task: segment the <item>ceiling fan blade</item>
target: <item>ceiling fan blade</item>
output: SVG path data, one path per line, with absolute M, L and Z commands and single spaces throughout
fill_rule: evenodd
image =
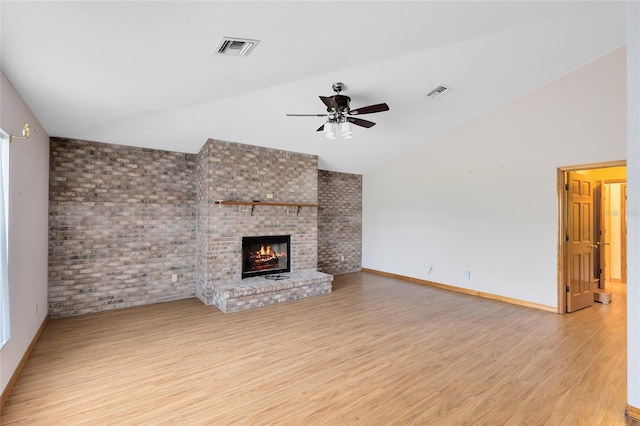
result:
M 369 121 L 357 118 L 349 117 L 345 118 L 350 122 L 356 125 L 367 128 L 373 127 L 376 123 Z
M 302 116 L 319 117 L 325 117 L 328 115 L 326 114 L 286 114 L 286 116 Z
M 324 123 L 323 125 L 319 127 L 316 131 L 324 131 Z
M 337 111 L 339 108 L 334 97 L 332 97 L 318 96 L 327 107 L 329 112 L 332 109 Z
M 379 103 L 381 104 L 377 104 L 355 109 L 350 111 L 349 114 L 352 115 L 357 115 L 375 113 L 379 112 L 388 111 L 389 109 L 388 105 L 385 103 Z

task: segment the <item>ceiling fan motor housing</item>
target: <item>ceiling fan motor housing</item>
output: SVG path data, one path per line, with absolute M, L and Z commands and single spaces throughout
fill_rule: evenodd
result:
M 330 98 L 333 98 L 335 102 L 336 110 L 336 112 L 346 113 L 349 111 L 350 107 L 350 97 L 343 95 L 336 94 Z M 327 110 L 328 112 L 332 112 L 332 108 L 328 106 Z

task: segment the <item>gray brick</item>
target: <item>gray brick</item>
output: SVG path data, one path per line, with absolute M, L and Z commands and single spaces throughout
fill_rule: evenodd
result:
M 341 173 L 319 170 L 318 175 L 318 260 L 318 270 L 330 274 L 338 274 L 352 272 L 361 270 L 362 248 L 362 175 Z
M 53 318 L 196 296 L 206 303 L 213 303 L 215 286 L 238 280 L 241 274 L 240 248 L 242 236 L 287 234 L 292 236 L 292 271 L 297 274 L 319 269 L 330 274 L 360 270 L 361 246 L 361 176 L 317 171 L 317 156 L 212 140 L 208 140 L 198 155 L 162 151 L 52 137 L 50 165 L 49 258 L 49 310 Z M 293 289 L 260 290 L 266 294 L 256 299 L 228 302 L 234 306 L 261 306 L 283 300 L 293 300 L 313 293 L 305 283 Z M 293 208 L 259 205 L 252 210 L 250 206 L 217 206 L 213 200 L 266 200 L 266 193 L 273 194 L 273 201 L 319 204 L 319 208 Z M 171 282 L 171 274 L 179 274 L 179 282 Z
M 52 137 L 50 155 L 49 289 L 50 313 L 53 318 L 195 296 L 195 258 L 195 196 L 193 178 L 195 155 L 122 146 Z M 171 282 L 171 270 L 184 270 L 181 282 Z M 131 289 L 125 293 L 113 280 L 119 273 L 118 282 L 126 282 Z M 151 282 L 150 276 L 158 277 Z

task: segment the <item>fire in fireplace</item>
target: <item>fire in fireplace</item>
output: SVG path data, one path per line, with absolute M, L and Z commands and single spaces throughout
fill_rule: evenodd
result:
M 255 276 L 281 273 L 290 271 L 290 235 L 284 235 L 280 236 L 242 237 L 242 279 Z

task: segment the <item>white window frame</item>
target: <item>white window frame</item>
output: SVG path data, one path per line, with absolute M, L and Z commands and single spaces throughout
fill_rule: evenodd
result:
M 9 203 L 9 150 L 10 136 L 0 128 L 0 140 L 1 158 L 0 171 L 2 174 L 1 182 L 3 187 L 0 192 L 3 198 L 0 208 L 4 210 L 4 215 L 0 210 L 0 351 L 10 339 L 10 312 L 8 271 L 9 267 L 8 263 Z M 4 268 L 1 263 L 5 264 Z

